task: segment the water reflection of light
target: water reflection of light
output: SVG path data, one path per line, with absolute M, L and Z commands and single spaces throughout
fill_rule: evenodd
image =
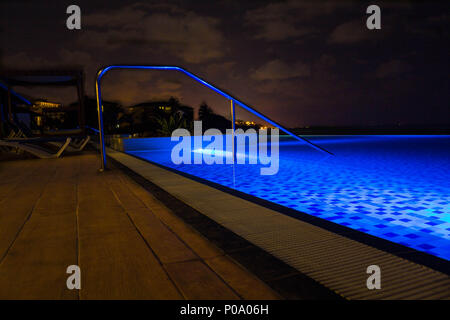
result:
M 217 157 L 228 157 L 232 158 L 234 154 L 230 151 L 226 151 L 219 149 L 208 148 L 202 149 L 204 148 L 197 148 L 199 149 L 195 149 L 191 152 L 197 153 L 211 155 Z M 258 160 L 258 156 L 256 155 L 251 155 L 243 153 L 236 153 L 236 158 L 239 159 L 247 159 Z

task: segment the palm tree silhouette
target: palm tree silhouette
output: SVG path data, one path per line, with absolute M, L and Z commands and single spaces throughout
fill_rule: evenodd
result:
M 157 129 L 157 131 L 160 135 L 165 136 L 171 136 L 173 131 L 179 128 L 183 128 L 191 131 L 192 124 L 188 124 L 187 120 L 183 117 L 183 113 L 181 112 L 177 112 L 173 114 L 168 118 L 164 117 L 156 118 L 156 120 L 160 128 Z

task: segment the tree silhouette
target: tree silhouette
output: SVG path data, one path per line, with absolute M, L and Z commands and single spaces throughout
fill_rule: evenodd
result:
M 207 120 L 210 116 L 214 114 L 214 111 L 208 106 L 206 102 L 202 102 L 202 103 L 199 108 L 198 114 L 198 118 L 201 120 Z
M 172 114 L 169 118 L 165 117 L 155 118 L 158 123 L 159 127 L 157 130 L 160 135 L 165 136 L 171 136 L 173 131 L 179 128 L 183 128 L 186 129 L 191 130 L 190 125 L 184 117 L 183 119 L 183 114 L 179 112 Z
M 210 128 L 218 129 L 225 133 L 226 128 L 231 128 L 231 121 L 225 118 L 224 116 L 214 113 L 213 109 L 208 106 L 206 102 L 202 102 L 199 109 L 198 113 L 198 117 L 202 122 L 203 129 L 206 130 Z

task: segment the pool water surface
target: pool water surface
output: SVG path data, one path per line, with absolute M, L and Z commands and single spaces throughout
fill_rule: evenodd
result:
M 279 172 L 274 175 L 260 175 L 261 165 L 241 164 L 182 164 L 176 165 L 171 160 L 171 151 L 176 142 L 171 142 L 169 138 L 124 139 L 124 148 L 125 152 L 149 161 L 255 196 L 328 221 L 378 237 L 448 260 L 450 259 L 450 136 L 311 136 L 307 138 L 335 155 L 329 156 L 290 138 L 281 139 L 279 149 Z

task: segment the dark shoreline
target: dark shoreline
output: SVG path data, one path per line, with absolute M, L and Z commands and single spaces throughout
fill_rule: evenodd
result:
M 450 127 L 441 126 L 431 127 L 380 127 L 320 127 L 298 128 L 291 128 L 292 132 L 298 135 L 450 135 Z

